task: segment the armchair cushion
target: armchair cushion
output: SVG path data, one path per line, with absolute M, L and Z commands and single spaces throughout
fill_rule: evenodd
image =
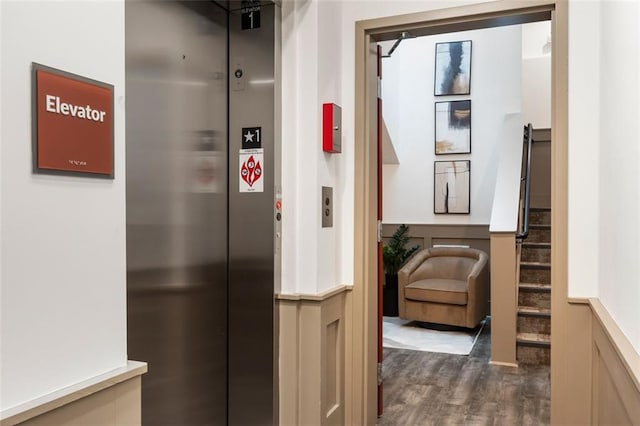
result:
M 419 301 L 441 303 L 461 305 L 466 305 L 468 298 L 468 288 L 466 280 L 438 279 L 425 279 L 413 282 L 405 287 L 405 296 L 407 299 Z

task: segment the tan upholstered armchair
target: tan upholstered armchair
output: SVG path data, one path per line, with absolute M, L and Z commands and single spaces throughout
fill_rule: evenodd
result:
M 468 248 L 427 248 L 417 253 L 399 272 L 399 317 L 405 319 L 474 328 L 487 314 L 490 294 L 487 263 L 488 257 L 484 251 Z

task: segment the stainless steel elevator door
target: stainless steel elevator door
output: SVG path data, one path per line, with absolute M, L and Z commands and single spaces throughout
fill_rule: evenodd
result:
M 230 159 L 229 166 L 230 183 L 229 252 L 229 396 L 228 415 L 230 425 L 264 425 L 277 424 L 277 395 L 273 389 L 277 376 L 274 331 L 277 327 L 274 317 L 274 243 L 275 225 L 274 200 L 275 152 L 274 128 L 275 94 L 274 17 L 277 6 L 264 4 L 260 8 L 261 22 L 259 28 L 248 29 L 242 25 L 243 10 L 232 10 L 229 16 L 230 85 L 229 100 L 230 123 L 229 138 Z M 240 156 L 245 140 L 243 128 L 261 128 L 263 191 L 240 192 L 241 161 Z
M 143 377 L 142 408 L 144 425 L 210 425 L 227 423 L 227 199 L 227 12 L 210 2 L 126 1 L 126 137 L 128 321 L 128 357 L 149 362 L 149 372 Z

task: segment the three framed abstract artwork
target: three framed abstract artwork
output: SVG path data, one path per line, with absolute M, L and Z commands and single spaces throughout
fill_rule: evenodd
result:
M 471 99 L 460 99 L 458 100 L 446 100 L 435 102 L 434 109 L 434 146 L 436 155 L 463 154 L 471 154 Z M 436 43 L 435 54 L 434 96 L 449 96 L 470 95 L 471 79 L 471 53 L 472 41 L 461 41 Z M 455 160 L 451 161 L 434 161 L 434 214 L 470 214 L 470 160 Z

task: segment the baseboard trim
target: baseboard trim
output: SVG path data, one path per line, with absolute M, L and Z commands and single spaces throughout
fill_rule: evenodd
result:
M 103 374 L 67 387 L 60 390 L 0 412 L 0 426 L 13 426 L 54 410 L 70 404 L 106 389 L 147 373 L 147 364 L 143 362 L 132 361 L 128 361 L 126 366 L 112 370 Z

